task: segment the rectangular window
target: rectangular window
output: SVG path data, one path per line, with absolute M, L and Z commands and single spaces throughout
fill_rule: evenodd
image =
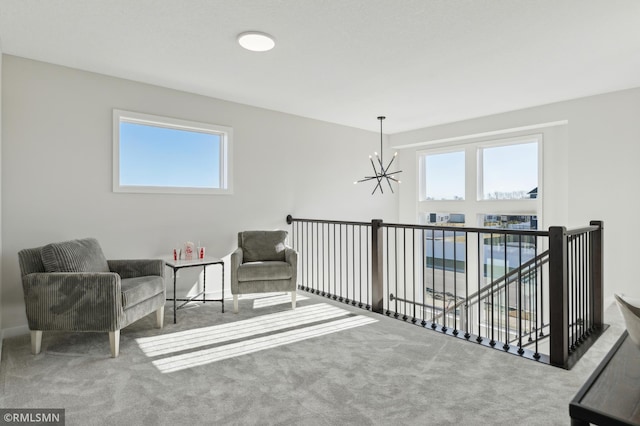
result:
M 538 142 L 528 142 L 501 146 L 487 147 L 479 149 L 479 155 L 481 159 L 482 173 L 480 199 L 489 200 L 510 200 L 535 198 L 532 194 L 537 193 L 538 181 Z
M 232 129 L 228 127 L 118 110 L 113 111 L 113 192 L 172 193 L 209 194 L 231 194 L 231 159 Z
M 446 153 L 428 154 L 423 157 L 424 181 L 424 200 L 464 200 L 465 196 L 465 151 L 447 152 Z

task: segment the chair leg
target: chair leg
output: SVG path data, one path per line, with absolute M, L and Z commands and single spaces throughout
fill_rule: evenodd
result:
M 117 331 L 109 332 L 109 334 L 111 357 L 113 358 L 118 357 L 119 353 L 119 348 L 120 330 L 115 330 Z
M 41 350 L 42 334 L 42 330 L 32 330 L 30 331 L 31 339 L 31 351 L 33 355 L 35 355 L 39 354 Z
M 236 315 L 238 312 L 238 296 L 239 295 L 235 294 L 233 296 L 233 311 Z
M 164 318 L 164 306 L 163 304 L 156 312 L 156 318 L 157 326 L 160 330 L 161 329 L 163 328 Z
M 291 292 L 291 299 L 292 309 L 295 309 L 296 307 L 296 299 L 297 293 L 295 290 Z

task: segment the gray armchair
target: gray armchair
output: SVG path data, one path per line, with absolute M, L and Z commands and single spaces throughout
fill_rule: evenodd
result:
M 106 260 L 97 240 L 89 238 L 52 244 L 42 247 L 21 250 L 18 254 L 24 294 L 26 314 L 31 335 L 31 348 L 34 355 L 41 351 L 42 331 L 74 331 L 109 332 L 111 356 L 118 357 L 120 329 L 155 311 L 157 326 L 163 328 L 165 296 L 164 273 L 164 262 L 160 260 Z
M 238 313 L 238 295 L 245 294 L 271 292 L 291 292 L 292 309 L 296 308 L 297 270 L 297 252 L 286 246 L 287 231 L 246 231 L 238 233 L 238 248 L 231 254 L 231 291 L 234 303 L 234 313 Z

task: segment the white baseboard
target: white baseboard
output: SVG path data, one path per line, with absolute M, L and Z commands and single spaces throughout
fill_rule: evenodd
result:
M 7 328 L 0 330 L 0 332 L 4 338 L 8 338 L 18 336 L 29 334 L 29 329 L 28 325 L 24 324 L 26 325 L 8 328 Z

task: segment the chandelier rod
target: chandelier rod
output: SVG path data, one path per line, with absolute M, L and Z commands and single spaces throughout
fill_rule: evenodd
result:
M 382 125 L 382 121 L 387 117 L 383 116 L 378 116 L 377 118 L 380 122 L 380 162 L 383 163 L 383 142 Z

